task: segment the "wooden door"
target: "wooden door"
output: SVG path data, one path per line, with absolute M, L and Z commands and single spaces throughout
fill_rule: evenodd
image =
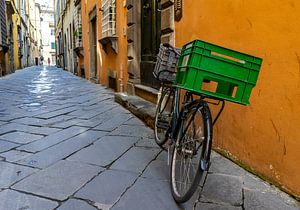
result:
M 159 48 L 160 43 L 161 25 L 161 15 L 158 9 L 158 0 L 142 0 L 141 9 L 141 21 L 142 19 L 141 26 L 141 62 L 140 66 L 141 70 L 141 84 L 156 88 L 159 87 L 159 84 L 155 78 L 154 78 L 152 73 L 155 66 L 156 58 Z
M 97 19 L 95 18 L 91 20 L 91 33 L 92 31 L 91 38 L 91 55 L 90 59 L 91 67 L 91 72 L 90 77 L 97 80 L 98 79 L 97 76 Z

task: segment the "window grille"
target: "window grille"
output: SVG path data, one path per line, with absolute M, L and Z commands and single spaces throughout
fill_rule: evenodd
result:
M 81 6 L 80 4 L 75 8 L 74 23 L 74 42 L 75 48 L 78 48 L 83 46 L 82 43 L 82 21 L 81 10 Z
M 116 0 L 102 0 L 102 38 L 111 37 L 116 36 Z

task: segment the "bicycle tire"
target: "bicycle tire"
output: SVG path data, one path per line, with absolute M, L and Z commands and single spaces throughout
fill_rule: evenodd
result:
M 202 101 L 200 108 L 198 104 L 191 105 L 191 107 L 187 107 L 185 111 L 181 111 L 177 126 L 178 130 L 176 136 L 176 141 L 171 153 L 170 182 L 171 187 L 172 195 L 174 199 L 177 203 L 182 203 L 188 201 L 192 196 L 195 192 L 205 172 L 208 171 L 210 155 L 211 151 L 212 143 L 212 121 L 210 109 L 205 101 Z M 189 178 L 189 175 L 192 170 L 196 173 L 195 174 L 194 178 L 190 180 L 180 176 L 180 172 L 183 168 Z M 183 192 L 179 192 L 180 185 L 184 185 L 182 184 L 179 179 L 185 180 L 189 181 L 188 186 Z M 203 159 L 207 159 L 205 163 L 208 163 L 207 168 L 203 169 L 202 163 Z M 202 137 L 197 136 L 201 134 L 194 133 L 201 130 L 203 129 L 202 133 Z M 186 164 L 190 164 L 191 170 L 184 168 Z M 190 140 L 188 135 L 191 135 L 189 128 L 193 132 Z M 177 161 L 177 156 L 183 160 L 181 162 Z M 196 145 L 198 140 L 199 138 L 199 145 L 201 144 L 201 147 Z M 199 118 L 195 118 L 197 114 L 201 114 Z M 199 159 L 192 160 L 196 155 Z M 191 159 L 189 163 L 188 162 L 188 157 Z M 199 124 L 201 120 L 202 122 L 202 126 Z M 195 124 L 198 119 L 198 125 Z M 201 149 L 201 154 L 199 153 Z M 195 136 L 198 138 L 194 138 Z
M 173 107 L 175 98 L 174 97 L 174 90 L 170 87 L 163 87 L 160 99 L 157 106 L 156 111 L 155 120 L 154 131 L 155 141 L 157 145 L 161 147 L 165 144 L 168 139 L 168 134 L 167 134 L 170 130 L 171 123 L 173 112 Z

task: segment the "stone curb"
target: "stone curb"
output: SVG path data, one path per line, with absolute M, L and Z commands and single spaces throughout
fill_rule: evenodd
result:
M 155 104 L 154 104 L 136 96 L 130 96 L 125 93 L 115 93 L 115 101 L 131 112 L 143 121 L 147 125 L 152 128 L 154 128 L 154 124 L 156 108 Z

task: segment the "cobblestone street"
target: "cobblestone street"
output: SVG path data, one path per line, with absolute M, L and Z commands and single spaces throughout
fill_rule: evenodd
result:
M 167 153 L 157 147 L 153 139 L 153 131 L 131 113 L 114 101 L 114 93 L 110 90 L 99 85 L 94 84 L 55 67 L 31 67 L 0 79 L 0 210 L 49 210 L 53 209 L 64 210 L 128 209 L 132 210 L 147 209 L 151 210 L 160 209 L 234 209 L 238 210 L 247 209 L 299 209 L 299 205 L 293 198 L 264 182 L 218 154 L 213 153 L 211 170 L 206 178 L 204 187 L 200 186 L 198 191 L 191 200 L 183 205 L 176 205 L 171 195 L 169 183 L 169 168 L 167 164 Z

